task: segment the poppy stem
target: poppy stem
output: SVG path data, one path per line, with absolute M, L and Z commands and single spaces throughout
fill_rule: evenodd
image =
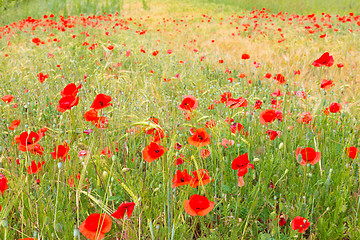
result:
M 126 159 L 125 152 L 127 144 L 128 139 L 126 137 L 123 150 L 123 156 L 124 166 L 126 169 Z M 126 178 L 125 181 L 126 183 Z
M 93 159 L 92 158 L 92 162 L 94 166 L 96 173 L 99 179 L 102 186 L 104 192 L 106 192 L 103 182 L 97 170 L 96 164 L 95 163 Z

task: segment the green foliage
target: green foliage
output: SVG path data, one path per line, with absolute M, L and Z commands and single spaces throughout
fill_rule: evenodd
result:
M 44 15 L 54 14 L 57 16 L 61 16 L 78 15 L 82 14 L 87 15 L 98 15 L 104 13 L 113 13 L 117 12 L 120 13 L 123 5 L 123 0 L 52 0 L 11 0 L 3 3 L 0 8 L 0 24 L 3 25 L 26 18 L 30 16 L 34 18 L 40 18 Z

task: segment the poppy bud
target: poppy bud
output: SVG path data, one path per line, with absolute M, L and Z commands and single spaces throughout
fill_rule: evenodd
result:
M 112 157 L 112 161 L 115 161 L 116 159 L 116 155 L 113 155 Z
M 4 227 L 5 228 L 9 227 L 8 226 L 8 223 L 6 219 L 3 219 L 0 223 L 0 225 Z
M 282 149 L 284 145 L 285 144 L 281 143 L 279 145 L 279 149 Z
M 109 174 L 107 174 L 109 173 L 105 171 L 104 170 L 102 174 L 104 179 L 106 180 L 107 179 Z
M 155 192 L 159 191 L 159 188 L 155 188 L 154 191 Z
M 58 164 L 58 168 L 61 169 L 62 165 L 62 163 L 60 161 Z
M 131 170 L 130 168 L 123 168 L 122 171 L 123 173 L 127 172 Z
M 79 238 L 80 236 L 80 232 L 78 228 L 75 228 L 74 231 L 74 238 Z
M 63 228 L 62 224 L 58 223 L 55 225 L 55 231 L 60 232 L 62 232 L 62 228 Z
M 253 162 L 259 162 L 261 160 L 259 158 L 255 158 L 254 157 Z

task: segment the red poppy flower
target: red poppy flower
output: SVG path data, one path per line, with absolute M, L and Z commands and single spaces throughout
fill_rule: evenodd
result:
M 231 167 L 233 170 L 237 170 L 246 169 L 246 171 L 244 175 L 242 171 L 240 175 L 244 176 L 247 172 L 247 168 L 254 168 L 253 164 L 250 164 L 249 160 L 248 159 L 248 154 L 247 153 L 240 155 L 232 161 Z
M 226 148 L 228 148 L 230 146 L 234 145 L 235 141 L 234 143 L 234 140 L 229 140 L 225 138 L 224 139 L 223 137 L 222 142 L 218 143 L 221 145 Z
M 191 187 L 195 188 L 200 185 L 205 185 L 213 181 L 213 179 L 210 179 L 210 177 L 208 171 L 205 169 L 200 169 L 196 171 L 193 171 L 192 173 L 194 176 L 191 180 L 189 184 Z
M 279 131 L 267 130 L 266 133 L 268 136 L 269 134 L 270 140 L 274 140 L 275 138 L 281 134 L 281 132 Z
M 260 123 L 263 124 L 271 123 L 275 121 L 277 119 L 281 121 L 282 121 L 283 117 L 283 113 L 280 111 L 272 109 L 268 109 L 261 112 L 259 118 L 260 116 Z
M 337 64 L 338 69 L 339 68 L 341 68 L 345 65 L 341 63 Z
M 70 110 L 72 107 L 77 106 L 79 101 L 79 97 L 71 96 L 64 96 L 66 97 L 62 97 L 59 101 L 59 105 L 58 103 L 57 110 L 60 112 L 65 112 L 66 110 Z
M 40 39 L 36 37 L 32 39 L 32 42 L 36 44 L 38 46 L 41 44 L 45 44 L 45 42 L 40 40 Z
M 245 60 L 248 59 L 250 59 L 250 55 L 245 53 L 244 55 L 243 53 L 241 58 Z
M 301 233 L 305 232 L 308 227 L 309 227 L 311 223 L 305 218 L 298 216 L 294 218 L 291 223 L 291 228 L 294 230 L 298 230 L 300 234 Z
M 271 95 L 272 97 L 276 97 L 283 96 L 283 95 L 279 89 L 276 89 Z
M 274 78 L 279 84 L 282 84 L 286 83 L 285 77 L 281 74 L 277 74 Z
M 184 155 L 182 154 L 180 154 L 179 157 L 175 157 L 174 164 L 175 165 L 180 165 L 184 163 L 185 162 L 184 157 Z
M 13 101 L 14 96 L 12 95 L 6 95 L 1 98 L 5 103 L 9 103 Z
M 352 146 L 348 148 L 347 147 L 345 151 L 346 151 L 347 156 L 353 159 L 354 159 L 358 156 L 359 152 L 359 151 L 356 147 Z
M 154 128 L 153 131 L 152 135 L 153 135 L 150 140 L 152 142 L 160 143 L 161 139 L 165 137 L 165 133 L 164 130 L 163 130 L 160 128 Z
M 75 188 L 76 187 L 75 180 L 76 180 L 77 183 L 79 183 L 81 177 L 80 173 L 77 173 L 75 176 L 75 179 L 74 176 L 72 175 L 70 176 L 68 180 L 68 184 L 71 188 Z M 89 183 L 87 178 L 85 178 L 83 184 L 82 188 L 88 189 L 86 188 L 91 185 L 89 184 L 91 183 Z
M 88 111 L 87 111 L 84 116 L 86 121 L 95 122 L 95 123 L 98 122 L 99 119 L 97 110 L 92 109 Z
M 255 104 L 253 108 L 253 110 L 260 109 L 261 109 L 262 101 L 260 100 L 256 100 Z
M 301 147 L 297 148 L 295 155 L 297 160 L 298 158 L 298 156 L 301 155 L 301 160 L 300 164 L 303 166 L 304 166 L 308 163 L 312 164 L 310 165 L 315 165 L 321 158 L 321 153 L 319 152 L 315 152 L 315 150 L 314 149 L 309 147 L 307 148 L 299 148 Z
M 59 145 L 55 148 L 54 152 L 51 153 L 53 159 L 62 159 L 62 161 L 65 161 L 67 156 L 68 156 L 69 148 L 69 147 L 65 141 L 63 145 Z
M 249 168 L 255 169 L 254 168 L 253 164 L 250 164 L 248 158 L 248 154 L 246 153 L 242 155 L 240 155 L 234 159 L 231 166 L 233 170 L 238 170 L 237 174 L 239 178 L 238 179 L 238 186 L 241 187 L 245 185 L 244 179 L 243 176 L 245 176 L 248 171 L 248 167 Z
M 162 146 L 157 144 L 158 143 L 151 142 L 149 145 L 144 148 L 143 153 L 143 157 L 145 161 L 150 162 L 151 162 L 159 158 L 164 154 L 165 150 L 166 149 Z
M 175 148 L 176 150 L 180 150 L 182 148 L 182 144 L 181 144 L 177 142 L 176 144 L 175 142 Z
M 341 104 L 337 103 L 332 103 L 329 107 L 329 111 L 332 113 L 336 113 L 341 111 L 342 107 Z
M 105 213 L 104 214 L 94 213 L 90 215 L 89 215 L 85 221 L 79 226 L 79 231 L 87 238 L 91 240 L 99 240 L 104 238 L 105 237 L 105 233 L 109 232 L 111 229 L 112 221 L 110 216 Z
M 44 135 L 44 133 L 40 132 L 40 134 L 33 131 L 32 130 L 29 134 L 26 130 L 26 132 L 24 132 L 18 137 L 16 137 L 16 141 L 20 144 L 19 145 L 18 149 L 23 152 L 30 151 L 34 150 L 35 146 L 39 145 L 38 144 L 38 143 Z
M 61 93 L 61 96 L 64 97 L 68 96 L 72 96 L 76 97 L 78 93 L 78 89 L 82 88 L 80 83 L 79 86 L 77 86 L 73 83 L 71 83 L 69 84 L 65 87 Z
M 196 131 L 192 136 L 188 138 L 188 143 L 196 147 L 202 147 L 210 144 L 211 143 L 210 139 L 210 135 L 208 135 L 208 134 L 204 128 L 200 128 L 196 130 Z
M 38 144 L 35 145 L 33 150 L 30 150 L 30 152 L 36 155 L 36 154 L 43 155 L 44 148 Z
M 243 73 L 241 73 L 237 76 L 240 78 L 245 78 L 247 76 Z
M 230 127 L 231 133 L 235 134 L 237 131 L 240 133 L 243 131 L 244 127 L 242 124 L 238 123 L 232 123 Z
M 227 101 L 226 106 L 230 108 L 231 109 L 242 107 L 247 107 L 247 100 L 244 98 L 240 97 L 236 99 L 232 98 L 229 98 L 228 103 Z
M 328 89 L 332 87 L 333 86 L 334 86 L 333 82 L 334 81 L 330 80 L 323 79 L 321 84 L 321 88 L 324 89 Z
M 114 46 L 111 45 L 107 47 L 107 49 L 112 50 L 114 49 Z
M 174 188 L 176 187 L 190 184 L 190 182 L 192 178 L 187 172 L 187 169 L 183 169 L 185 170 L 182 172 L 179 170 L 177 170 L 177 171 L 173 178 L 172 183 L 173 183 L 172 188 Z
M 123 202 L 118 208 L 111 216 L 117 219 L 123 219 L 125 214 L 126 211 L 127 213 L 128 218 L 130 218 L 132 214 L 135 204 L 134 202 Z
M 8 180 L 7 179 L 4 175 L 0 173 L 0 191 L 2 195 L 7 188 L 8 190 L 8 186 L 7 184 Z
M 108 107 L 108 106 L 112 106 L 112 103 L 109 102 L 113 99 L 111 99 L 111 96 L 106 95 L 102 94 L 98 94 L 95 98 L 90 108 L 92 108 L 96 110 L 102 109 Z
M 212 127 L 216 126 L 216 122 L 213 120 L 209 120 L 211 121 L 207 121 L 205 125 L 206 128 L 214 128 Z
M 201 157 L 205 159 L 206 158 L 209 156 L 210 156 L 210 151 L 207 149 L 202 149 L 200 153 Z
M 304 112 L 300 114 L 299 113 L 299 117 L 298 122 L 301 123 L 309 124 L 310 122 L 311 120 L 312 122 L 312 115 L 308 112 Z
M 184 97 L 183 95 L 183 100 L 181 104 L 177 107 L 181 110 L 184 111 L 191 111 L 197 108 L 198 107 L 198 103 L 196 98 L 190 95 L 185 95 Z
M 229 100 L 229 98 L 230 100 L 232 95 L 231 92 L 226 92 L 222 94 L 221 97 L 221 102 L 226 104 Z
M 185 200 L 184 203 L 185 212 L 192 216 L 197 216 L 195 215 L 203 216 L 209 213 L 214 207 L 214 202 L 213 202 L 209 200 L 204 196 L 194 194 L 194 195 L 191 196 L 189 200 Z
M 272 76 L 272 74 L 268 73 L 265 74 L 267 75 L 263 76 L 268 79 L 270 79 Z
M 106 128 L 106 126 L 108 123 L 108 118 L 104 116 L 100 116 L 102 117 L 99 117 L 97 121 L 92 122 L 97 128 L 102 129 Z
M 331 67 L 334 63 L 333 57 L 328 54 L 330 53 L 326 52 L 321 56 L 321 57 L 313 62 L 312 65 L 316 67 L 326 66 Z
M 286 224 L 286 221 L 284 217 L 282 216 L 280 216 L 280 218 L 279 222 L 278 222 L 280 226 L 282 226 Z
M 9 129 L 9 130 L 13 130 L 19 126 L 21 121 L 20 122 L 20 118 L 19 120 L 15 120 L 11 122 Z
M 45 161 L 41 162 L 38 162 L 36 165 L 35 161 L 35 159 L 28 168 L 27 170 L 28 174 L 36 174 L 40 172 L 42 168 L 42 165 L 46 164 L 45 163 Z
M 150 117 L 148 120 L 151 122 L 156 123 L 154 124 L 159 124 L 159 119 L 154 117 Z
M 324 114 L 328 116 L 330 113 L 329 108 L 327 108 L 323 111 L 324 113 Z
M 105 147 L 101 152 L 100 155 L 107 156 L 109 158 L 111 158 L 113 156 L 113 152 L 112 151 L 109 147 Z
M 37 76 L 39 81 L 42 83 L 50 76 L 47 74 L 44 75 L 41 71 Z

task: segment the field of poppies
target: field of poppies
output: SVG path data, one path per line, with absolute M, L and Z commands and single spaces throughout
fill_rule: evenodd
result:
M 0 239 L 262 239 L 359 239 L 360 181 L 359 149 L 360 117 L 359 65 L 360 61 L 360 12 L 314 13 L 302 14 L 287 12 L 273 12 L 268 9 L 245 9 L 234 11 L 230 6 L 192 1 L 153 1 L 147 5 L 145 1 L 131 1 L 121 6 L 122 10 L 96 14 L 62 15 L 51 11 L 38 18 L 30 17 L 0 26 L 0 132 Z

